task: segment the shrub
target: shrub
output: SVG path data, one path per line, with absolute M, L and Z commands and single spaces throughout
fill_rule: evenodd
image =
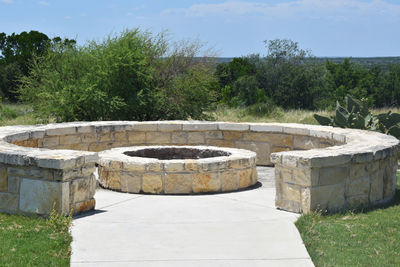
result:
M 360 101 L 348 95 L 345 98 L 345 104 L 343 107 L 338 101 L 336 107 L 335 114 L 329 118 L 314 113 L 314 118 L 322 125 L 327 125 L 345 128 L 352 128 L 376 131 L 395 136 L 396 138 L 400 138 L 400 114 L 389 112 L 376 115 L 372 114 L 369 110 L 365 100 Z
M 21 80 L 22 84 L 19 90 L 22 100 L 33 103 L 34 109 L 39 112 L 41 116 L 54 117 L 57 121 L 98 120 L 130 120 L 183 119 L 189 117 L 198 118 L 202 117 L 203 105 L 207 107 L 213 99 L 206 97 L 197 97 L 208 93 L 210 82 L 198 80 L 199 74 L 193 75 L 200 69 L 197 63 L 193 63 L 190 68 L 181 68 L 188 59 L 184 58 L 184 62 L 177 62 L 171 57 L 177 53 L 167 54 L 168 44 L 163 34 L 155 35 L 135 29 L 123 31 L 119 36 L 110 36 L 101 43 L 93 41 L 82 47 L 75 47 L 58 44 L 54 45 L 44 56 L 35 58 L 29 75 Z M 172 108 L 173 112 L 165 112 L 159 108 L 169 106 L 165 99 L 170 99 L 179 96 L 185 100 Z M 191 47 L 186 45 L 176 51 L 193 51 Z M 184 53 L 183 57 L 188 56 L 193 61 L 195 54 Z M 189 100 L 193 101 L 193 105 L 184 104 Z M 178 70 L 173 69 L 178 64 Z M 206 69 L 202 73 L 203 77 Z M 194 107 L 194 111 L 189 110 Z

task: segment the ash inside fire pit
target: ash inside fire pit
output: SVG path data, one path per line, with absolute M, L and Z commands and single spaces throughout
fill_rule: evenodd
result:
M 216 150 L 205 149 L 185 148 L 169 147 L 167 148 L 150 148 L 133 151 L 129 151 L 122 153 L 128 156 L 135 157 L 155 158 L 161 160 L 186 159 L 196 159 L 218 157 L 225 156 L 229 156 L 232 154 L 224 151 Z

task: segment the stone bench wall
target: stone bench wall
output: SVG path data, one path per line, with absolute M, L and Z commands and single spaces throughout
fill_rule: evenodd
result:
M 72 208 L 77 212 L 95 208 L 94 194 L 95 182 L 93 174 L 98 157 L 96 152 L 116 147 L 152 145 L 207 145 L 247 149 L 257 153 L 257 164 L 270 166 L 274 164 L 276 168 L 276 206 L 289 211 L 306 212 L 317 209 L 338 210 L 379 203 L 389 200 L 394 195 L 399 141 L 393 137 L 377 133 L 348 129 L 296 124 L 239 123 L 178 121 L 164 121 L 160 122 L 86 122 L 55 124 L 40 126 L 26 126 L 0 127 L 0 180 L 0 211 L 15 213 L 24 213 L 47 214 L 55 201 L 59 211 L 66 213 Z

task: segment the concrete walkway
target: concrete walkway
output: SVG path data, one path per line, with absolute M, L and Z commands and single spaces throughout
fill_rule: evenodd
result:
M 98 189 L 95 196 L 97 201 L 95 212 L 74 218 L 72 232 L 73 236 L 71 266 L 220 266 L 314 266 L 304 246 L 294 223 L 299 215 L 274 209 L 274 198 L 275 194 L 273 168 L 262 168 L 257 168 L 262 186 L 254 189 L 233 193 L 187 196 L 165 196 L 128 194 Z

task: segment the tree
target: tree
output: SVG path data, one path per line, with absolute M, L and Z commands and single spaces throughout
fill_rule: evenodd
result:
M 170 53 L 168 44 L 163 34 L 157 35 L 135 29 L 123 31 L 120 35 L 110 36 L 102 42 L 93 41 L 82 47 L 76 47 L 63 43 L 56 43 L 42 56 L 35 56 L 29 75 L 22 79 L 22 85 L 19 91 L 23 100 L 33 104 L 36 111 L 43 116 L 50 117 L 55 117 L 57 121 L 98 120 L 146 120 L 200 118 L 204 117 L 203 111 L 212 106 L 212 87 L 215 82 L 206 62 L 196 58 L 196 47 L 189 43 L 184 43 L 180 46 L 175 46 Z
M 5 33 L 0 33 L 0 87 L 2 94 L 12 101 L 17 101 L 17 95 L 15 91 L 19 84 L 18 80 L 23 76 L 28 75 L 33 56 L 40 56 L 45 53 L 52 43 L 63 43 L 71 45 L 75 45 L 75 40 L 65 39 L 58 37 L 51 39 L 45 34 L 37 31 L 24 32 L 17 34 L 13 33 L 7 36 Z

